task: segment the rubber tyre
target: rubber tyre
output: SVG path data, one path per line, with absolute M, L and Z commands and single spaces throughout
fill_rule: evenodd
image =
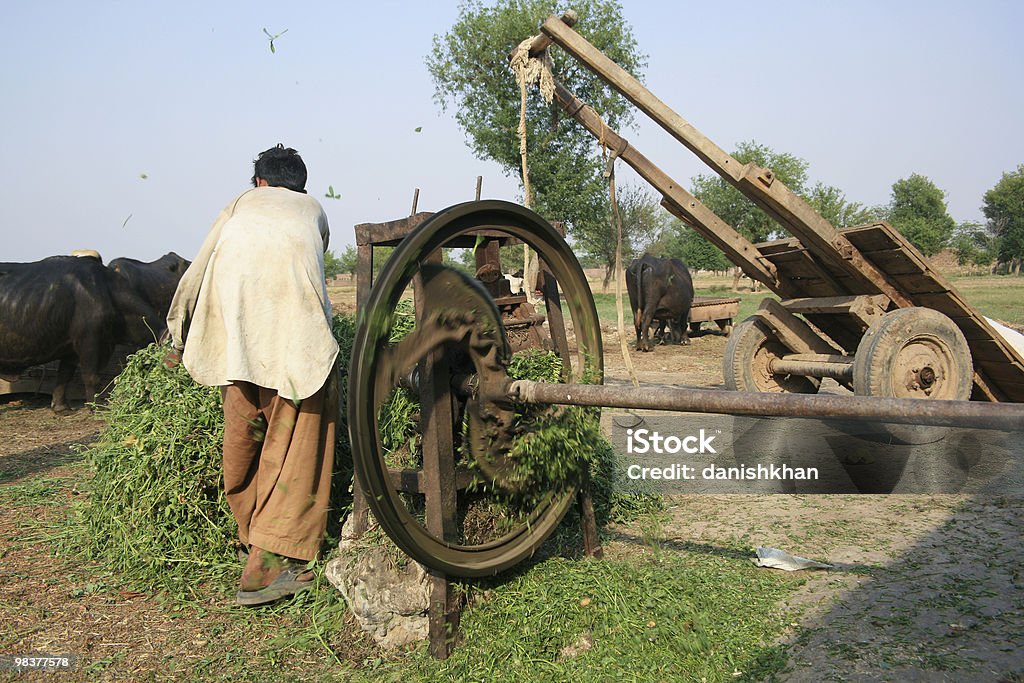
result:
M 890 311 L 870 326 L 859 343 L 855 356 L 853 372 L 853 387 L 855 395 L 864 396 L 950 400 L 969 400 L 973 383 L 973 368 L 971 352 L 963 333 L 947 316 L 930 308 L 912 307 Z M 935 442 L 945 437 L 949 430 L 944 427 L 905 425 L 886 425 L 885 430 L 893 443 L 913 445 Z
M 723 359 L 724 382 L 727 389 L 737 391 L 776 393 L 816 393 L 820 384 L 816 378 L 793 375 L 772 375 L 767 371 L 771 359 L 780 358 L 791 351 L 776 339 L 762 319 L 753 316 L 735 326 L 729 335 Z
M 971 353 L 963 333 L 948 317 L 932 309 L 915 307 L 890 311 L 870 326 L 858 345 L 854 363 L 853 382 L 855 395 L 906 398 L 927 398 L 949 400 L 969 400 L 972 391 L 973 369 Z

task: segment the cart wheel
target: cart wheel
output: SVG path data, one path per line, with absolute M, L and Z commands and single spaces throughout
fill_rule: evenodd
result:
M 972 388 L 972 358 L 965 336 L 948 317 L 932 309 L 918 307 L 894 310 L 884 315 L 867 330 L 856 351 L 853 373 L 854 390 L 857 395 L 905 398 L 930 398 L 946 400 L 969 400 Z
M 973 369 L 971 353 L 963 333 L 948 317 L 932 309 L 913 307 L 888 312 L 869 327 L 859 344 L 855 356 L 853 372 L 853 387 L 856 395 L 869 396 L 950 400 L 968 400 L 972 391 Z M 885 430 L 893 443 L 918 444 L 935 442 L 946 436 L 948 428 L 911 425 L 886 425 Z
M 818 379 L 796 375 L 772 375 L 769 370 L 771 361 L 790 353 L 789 349 L 774 337 L 765 323 L 755 315 L 743 321 L 732 330 L 725 349 L 723 370 L 726 389 L 740 391 L 780 393 L 815 393 L 819 385 Z

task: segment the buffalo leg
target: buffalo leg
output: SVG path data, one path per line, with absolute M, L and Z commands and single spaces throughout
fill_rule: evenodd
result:
M 94 402 L 100 385 L 102 369 L 106 366 L 110 359 L 113 351 L 113 344 L 88 344 L 79 348 L 79 365 L 84 387 L 86 405 Z
M 681 336 L 680 343 L 683 345 L 690 345 L 689 332 L 689 323 L 688 323 L 691 307 L 692 306 L 688 306 L 682 312 L 679 319 L 679 323 L 681 330 Z
M 652 346 L 650 340 L 650 328 L 653 322 L 654 317 L 653 310 L 649 312 L 645 311 L 641 319 L 640 332 L 641 338 L 638 343 L 638 350 L 646 352 L 652 350 Z
M 636 309 L 633 311 L 634 319 L 634 324 L 636 336 L 636 348 L 641 351 L 641 341 L 642 337 L 641 332 L 641 325 L 643 317 L 643 313 L 641 309 Z
M 66 389 L 74 373 L 76 365 L 75 359 L 65 357 L 60 360 L 51 400 L 51 409 L 56 413 L 61 414 L 70 412 L 70 409 L 66 402 Z

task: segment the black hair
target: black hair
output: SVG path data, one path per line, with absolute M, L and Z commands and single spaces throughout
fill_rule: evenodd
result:
M 251 182 L 256 186 L 257 178 L 263 178 L 269 186 L 282 187 L 298 192 L 304 192 L 307 179 L 307 169 L 302 159 L 296 150 L 292 148 L 285 148 L 281 143 L 259 154 L 254 161 L 254 174 Z

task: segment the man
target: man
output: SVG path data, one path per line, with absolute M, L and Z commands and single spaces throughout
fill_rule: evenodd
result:
M 319 203 L 305 193 L 307 170 L 297 151 L 278 145 L 261 153 L 254 163 L 253 187 L 240 195 L 220 213 L 198 254 L 178 285 L 167 320 L 172 342 L 189 374 L 201 385 L 223 387 L 224 432 L 223 459 L 226 496 L 239 527 L 239 540 L 249 552 L 236 599 L 242 605 L 263 605 L 309 588 L 313 575 L 304 566 L 318 555 L 326 524 L 334 450 L 336 395 L 333 370 L 338 347 L 331 330 L 331 306 L 327 297 L 323 259 L 329 236 L 327 217 Z

